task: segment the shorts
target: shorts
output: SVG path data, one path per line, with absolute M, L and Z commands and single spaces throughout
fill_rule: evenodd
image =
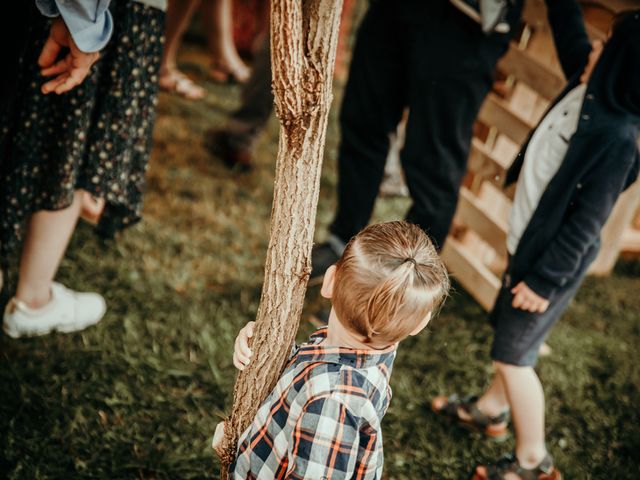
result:
M 494 338 L 491 351 L 491 358 L 496 361 L 515 366 L 535 366 L 538 359 L 538 350 L 577 292 L 586 273 L 588 267 L 595 256 L 594 255 L 584 261 L 576 277 L 554 293 L 550 300 L 549 308 L 543 313 L 533 313 L 512 307 L 512 301 L 514 296 L 510 291 L 517 283 L 511 283 L 507 274 L 503 279 L 502 286 L 493 308 L 489 316 L 489 320 L 494 329 Z

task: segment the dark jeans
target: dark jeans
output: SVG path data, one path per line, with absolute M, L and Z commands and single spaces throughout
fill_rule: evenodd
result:
M 339 154 L 338 210 L 330 231 L 346 242 L 368 224 L 383 176 L 389 145 L 388 133 L 394 131 L 406 106 L 410 108 L 404 148 L 401 153 L 401 160 L 413 203 L 407 215 L 407 220 L 420 225 L 440 247 L 446 238 L 456 206 L 459 187 L 466 170 L 474 120 L 485 97 L 492 85 L 496 62 L 508 47 L 509 35 L 495 34 L 485 36 L 478 25 L 450 5 L 448 0 L 400 0 L 396 2 L 372 2 L 359 29 L 340 117 L 342 138 Z

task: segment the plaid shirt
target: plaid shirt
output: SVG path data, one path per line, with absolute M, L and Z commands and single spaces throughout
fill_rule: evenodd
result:
M 395 350 L 386 353 L 337 347 L 325 347 L 319 344 L 326 338 L 327 328 L 323 327 L 295 351 L 277 385 L 260 407 L 254 421 L 241 437 L 235 462 L 230 468 L 230 477 L 236 480 L 271 479 L 381 479 L 383 460 L 381 421 L 388 407 L 391 397 L 389 382 Z

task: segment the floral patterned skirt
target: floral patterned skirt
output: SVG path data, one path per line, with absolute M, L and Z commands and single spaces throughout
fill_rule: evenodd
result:
M 105 198 L 106 206 L 98 226 L 98 233 L 108 236 L 140 219 L 145 176 L 151 145 L 157 100 L 157 79 L 163 45 L 164 12 L 129 0 L 115 0 L 110 7 L 114 20 L 113 36 L 83 84 L 63 95 L 43 95 L 39 90 L 44 80 L 38 69 L 37 60 L 49 30 L 49 21 L 34 8 L 29 27 L 28 40 L 20 61 L 18 88 L 7 111 L 0 113 L 0 265 L 5 264 L 22 239 L 29 216 L 36 211 L 64 209 L 71 204 L 76 190 L 84 189 L 96 197 Z

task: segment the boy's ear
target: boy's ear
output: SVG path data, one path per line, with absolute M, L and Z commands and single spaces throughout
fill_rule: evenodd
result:
M 322 296 L 327 299 L 331 299 L 333 295 L 333 291 L 336 271 L 336 266 L 332 265 L 325 272 L 322 286 L 321 291 Z
M 410 336 L 414 336 L 421 332 L 428 324 L 432 317 L 432 311 L 430 311 L 424 318 L 420 323 L 410 334 Z

